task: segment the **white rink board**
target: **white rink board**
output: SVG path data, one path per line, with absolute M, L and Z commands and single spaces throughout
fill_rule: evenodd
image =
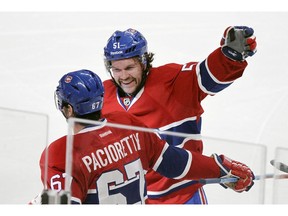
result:
M 47 115 L 3 108 L 0 108 L 0 129 L 1 133 L 0 140 L 0 162 L 1 166 L 0 191 L 0 204 L 26 204 L 42 191 L 42 185 L 40 177 L 40 172 L 39 161 L 41 153 L 47 144 L 48 123 L 48 119 Z

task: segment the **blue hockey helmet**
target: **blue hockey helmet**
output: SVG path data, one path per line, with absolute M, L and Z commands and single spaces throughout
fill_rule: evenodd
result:
M 104 51 L 105 61 L 108 61 L 124 59 L 133 57 L 137 56 L 142 57 L 146 52 L 147 54 L 147 42 L 144 36 L 138 31 L 134 29 L 130 28 L 124 31 L 115 31 L 112 36 L 108 39 L 107 44 L 104 48 Z
M 103 101 L 104 89 L 103 84 L 99 76 L 91 71 L 83 69 L 65 74 L 59 81 L 59 84 L 56 89 L 55 94 L 55 103 L 57 108 L 61 111 L 64 105 L 68 103 L 73 107 L 75 113 L 80 116 L 91 113 L 101 110 L 103 105 Z

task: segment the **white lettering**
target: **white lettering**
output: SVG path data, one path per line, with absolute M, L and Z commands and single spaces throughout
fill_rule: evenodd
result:
M 138 133 L 135 133 L 123 138 L 118 142 L 114 142 L 114 143 L 108 145 L 101 149 L 97 149 L 95 152 L 91 152 L 90 155 L 85 155 L 87 156 L 82 157 L 82 160 L 87 169 L 91 174 L 92 170 L 94 170 L 94 171 L 100 168 L 101 168 L 118 161 L 128 156 L 133 154 L 138 151 L 141 150 L 140 142 Z
M 101 137 L 101 138 L 108 135 L 112 133 L 110 129 L 109 131 L 104 132 L 104 133 L 98 135 Z
M 113 52 L 110 52 L 110 55 L 121 54 L 123 54 L 123 51 L 117 51 Z
M 135 140 L 137 148 L 138 151 L 142 149 L 141 148 L 139 137 L 139 134 L 137 133 L 135 134 L 133 134 L 133 138 L 135 138 L 132 140 Z
M 129 137 L 126 137 L 120 140 L 120 141 L 123 147 L 123 149 L 125 149 L 124 145 L 125 143 L 128 148 L 130 154 L 132 154 L 132 150 L 130 146 L 128 141 Z M 127 153 L 126 154 L 127 156 Z
M 89 173 L 91 172 L 90 166 L 92 163 L 92 159 L 88 156 L 84 156 L 82 159 L 82 160 L 86 167 Z
M 101 167 L 101 166 L 98 161 L 94 153 L 93 152 L 91 153 L 93 164 L 93 169 L 96 170 L 98 166 L 100 169 Z
M 113 161 L 116 162 L 120 159 L 119 158 L 116 150 L 114 145 L 108 145 L 108 150 Z
M 101 163 L 102 167 L 107 166 L 108 162 L 107 159 L 103 159 L 105 160 L 103 162 L 101 155 L 104 155 L 105 154 L 103 150 L 101 149 L 100 149 L 96 151 L 96 155 L 98 159 L 99 162 Z

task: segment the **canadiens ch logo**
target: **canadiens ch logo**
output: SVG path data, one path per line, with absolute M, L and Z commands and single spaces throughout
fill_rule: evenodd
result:
M 123 102 L 125 106 L 129 106 L 131 102 L 130 98 L 124 98 Z
M 70 83 L 72 79 L 72 76 L 67 75 L 65 78 L 65 83 Z

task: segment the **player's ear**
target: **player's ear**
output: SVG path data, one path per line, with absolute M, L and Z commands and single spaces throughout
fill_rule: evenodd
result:
M 67 119 L 71 117 L 74 117 L 74 113 L 73 108 L 69 103 L 68 105 L 63 107 L 63 113 L 66 118 Z

